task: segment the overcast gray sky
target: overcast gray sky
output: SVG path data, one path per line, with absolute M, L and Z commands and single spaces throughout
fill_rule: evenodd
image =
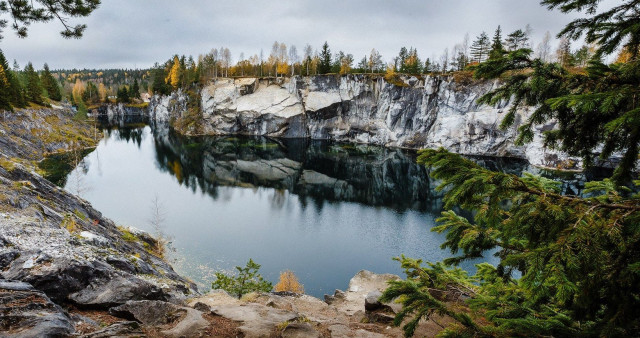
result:
M 540 5 L 538 0 L 413 0 L 409 1 L 373 0 L 273 0 L 269 1 L 249 0 L 103 0 L 102 4 L 90 17 L 71 21 L 86 23 L 88 27 L 82 39 L 65 40 L 58 34 L 62 27 L 56 22 L 31 25 L 27 39 L 18 39 L 11 29 L 6 29 L 0 46 L 9 60 L 16 59 L 22 67 L 29 60 L 39 69 L 46 61 L 52 69 L 67 68 L 144 68 L 168 59 L 174 54 L 197 55 L 222 46 L 230 48 L 235 61 L 242 51 L 246 57 L 259 53 L 262 47 L 267 55 L 274 41 L 297 45 L 300 55 L 305 44 L 309 43 L 318 50 L 326 39 L 333 53 L 341 50 L 353 54 L 357 62 L 373 48 L 379 50 L 385 60 L 390 60 L 402 46 L 416 46 L 421 58 L 439 56 L 445 48 L 450 48 L 463 40 L 465 33 L 469 33 L 471 40 L 485 30 L 491 37 L 498 24 L 507 33 L 530 24 L 533 29 L 532 40 L 536 46 L 548 30 L 554 35 L 575 16 L 548 10 Z

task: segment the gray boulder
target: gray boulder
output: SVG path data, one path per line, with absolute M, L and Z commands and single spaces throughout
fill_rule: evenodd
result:
M 72 321 L 64 310 L 52 302 L 43 292 L 36 290 L 29 284 L 17 281 L 5 280 L 0 280 L 0 329 L 2 337 L 62 337 L 71 335 L 74 331 Z
M 320 338 L 321 334 L 309 323 L 293 323 L 288 325 L 287 325 L 281 334 L 281 338 Z
M 88 334 L 81 336 L 84 338 L 101 338 L 124 337 L 142 337 L 144 333 L 141 328 L 139 323 L 132 321 L 128 321 L 126 322 L 120 322 L 112 324 L 108 326 L 101 330 Z
M 372 311 L 380 309 L 384 306 L 381 302 L 380 304 L 379 298 L 383 295 L 380 291 L 376 290 L 371 292 L 370 292 L 366 295 L 365 300 L 365 310 L 368 311 Z
M 172 322 L 179 318 L 184 311 L 178 306 L 167 302 L 159 301 L 152 301 L 145 300 L 141 301 L 130 301 L 122 305 L 110 309 L 109 313 L 115 316 L 137 321 L 145 325 L 149 325 L 154 326 L 167 324 Z

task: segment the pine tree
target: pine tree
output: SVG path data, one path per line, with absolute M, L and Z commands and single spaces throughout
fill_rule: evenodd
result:
M 22 38 L 26 37 L 28 32 L 27 28 L 30 24 L 38 22 L 48 22 L 55 19 L 62 22 L 64 29 L 60 32 L 63 37 L 68 38 L 81 38 L 87 25 L 81 24 L 73 26 L 68 23 L 69 17 L 85 17 L 90 15 L 100 4 L 101 0 L 88 0 L 58 1 L 36 0 L 34 1 L 9 1 L 9 5 L 4 1 L 0 2 L 0 15 L 9 14 L 11 18 L 12 27 L 18 36 Z M 7 24 L 7 20 L 0 20 L 0 28 L 4 28 Z M 3 35 L 0 35 L 1 40 Z
M 502 121 L 502 128 L 515 124 L 518 110 L 524 106 L 533 107 L 531 116 L 519 126 L 518 144 L 533 140 L 533 126 L 553 120 L 557 128 L 544 132 L 545 142 L 573 155 L 582 156 L 588 166 L 593 164 L 596 156 L 607 159 L 615 152 L 623 156 L 610 179 L 587 183 L 582 196 L 563 196 L 558 182 L 527 174 L 522 177 L 486 170 L 473 162 L 442 150 L 422 150 L 417 161 L 430 168 L 430 176 L 442 183 L 439 189 L 445 191 L 445 210 L 433 231 L 446 233 L 444 248 L 450 249 L 454 257 L 439 263 L 426 263 L 405 257 L 398 258 L 407 276 L 407 280 L 392 282 L 380 301 L 399 300 L 403 305 L 393 324 L 403 326 L 406 336 L 412 335 L 419 321 L 435 313 L 449 317 L 455 323 L 439 334 L 448 337 L 536 337 L 545 336 L 568 337 L 625 337 L 640 336 L 640 319 L 637 315 L 640 300 L 640 181 L 632 181 L 631 173 L 637 164 L 640 141 L 640 110 L 636 98 L 640 96 L 640 14 L 637 0 L 627 0 L 607 10 L 599 11 L 600 1 L 580 0 L 542 0 L 549 9 L 558 8 L 564 12 L 585 12 L 588 17 L 575 19 L 560 33 L 570 40 L 585 35 L 586 43 L 598 45 L 595 55 L 584 70 L 578 72 L 533 57 L 529 48 L 497 53 L 475 68 L 475 76 L 482 79 L 502 78 L 503 85 L 480 98 L 479 103 L 493 105 L 509 100 L 511 107 Z M 496 267 L 486 263 L 478 264 L 476 275 L 470 276 L 462 270 L 448 265 L 479 257 L 492 250 L 500 260 Z M 626 63 L 604 64 L 603 57 L 628 47 L 629 57 Z M 465 217 L 455 213 L 452 208 L 465 211 Z
M 153 70 L 152 92 L 157 95 L 167 95 L 171 92 L 170 88 L 165 81 L 166 76 L 163 67 L 158 67 Z
M 326 41 L 323 45 L 322 50 L 320 54 L 320 61 L 318 65 L 318 73 L 321 74 L 327 74 L 331 72 L 332 63 L 331 62 L 332 55 L 327 42 Z
M 429 73 L 432 72 L 437 71 L 436 67 L 434 67 L 434 65 L 430 59 L 431 58 L 427 58 L 425 61 L 424 68 L 423 68 L 425 73 Z
M 45 62 L 44 66 L 44 70 L 41 76 L 41 81 L 42 85 L 46 91 L 49 98 L 55 101 L 60 101 L 62 98 L 61 92 L 56 79 L 52 75 L 47 64 Z
M 130 87 L 129 98 L 134 99 L 139 99 L 140 95 L 140 87 L 138 82 L 137 79 L 134 79 L 134 84 Z
M 19 79 L 17 74 L 9 68 L 9 64 L 1 49 L 0 51 L 0 65 L 2 65 L 4 69 L 5 76 L 9 84 L 7 95 L 12 106 L 20 108 L 26 106 L 26 101 L 24 95 L 24 89 Z
M 439 263 L 427 263 L 402 256 L 398 258 L 407 276 L 406 280 L 393 282 L 380 299 L 385 303 L 398 298 L 403 305 L 394 322 L 397 326 L 405 322 L 405 334 L 411 337 L 419 320 L 434 313 L 447 316 L 458 323 L 439 334 L 443 336 L 479 337 L 548 336 L 568 337 L 597 336 L 636 336 L 640 331 L 640 319 L 634 310 L 640 307 L 640 194 L 626 199 L 611 180 L 587 183 L 585 193 L 592 197 L 584 198 L 559 194 L 561 183 L 529 174 L 523 177 L 487 170 L 472 161 L 446 151 L 429 149 L 420 152 L 418 162 L 430 168 L 430 176 L 442 182 L 438 189 L 445 190 L 445 210 L 433 231 L 447 234 L 443 247 L 458 255 Z M 501 262 L 495 267 L 487 263 L 478 264 L 474 277 L 449 265 L 480 257 L 493 249 Z M 458 207 L 472 212 L 473 217 L 462 217 L 450 209 Z M 467 297 L 468 312 L 461 307 Z M 514 271 L 519 271 L 521 278 L 514 278 Z
M 405 69 L 404 68 L 404 64 L 408 56 L 408 51 L 405 47 L 401 47 L 397 57 L 394 60 L 394 65 L 395 71 L 401 72 L 402 73 L 406 73 Z
M 43 90 L 40 79 L 31 62 L 29 62 L 25 68 L 26 86 L 26 97 L 28 101 L 39 104 L 42 104 L 43 102 L 42 96 Z
M 592 54 L 590 49 L 587 45 L 583 45 L 582 47 L 573 53 L 572 57 L 571 57 L 575 66 L 580 67 L 585 67 L 593 55 Z
M 99 103 L 100 99 L 98 87 L 91 81 L 88 81 L 84 90 L 82 94 L 82 100 L 84 103 L 91 104 Z
M 127 87 L 125 86 L 123 86 L 119 88 L 117 92 L 117 102 L 120 103 L 130 103 L 129 91 Z
M 197 65 L 195 61 L 192 56 L 191 57 L 190 55 L 185 64 L 185 71 L 184 69 L 185 77 L 185 82 L 186 86 L 190 86 L 192 84 L 197 81 L 198 78 L 196 72 L 197 74 Z M 139 97 L 139 86 L 137 86 L 138 88 L 138 94 L 135 95 L 135 97 Z M 136 86 L 135 82 L 133 86 Z
M 489 53 L 489 57 L 492 58 L 497 58 L 501 57 L 504 53 L 504 49 L 502 41 L 502 33 L 501 28 L 499 25 L 494 34 L 494 36 L 492 40 L 491 49 Z
M 399 70 L 401 73 L 412 74 L 420 74 L 422 70 L 422 63 L 418 57 L 417 50 L 412 47 L 408 50 L 403 46 L 398 57 L 398 61 L 400 64 Z
M 272 284 L 264 279 L 258 272 L 261 266 L 262 265 L 256 263 L 250 258 L 245 267 L 235 266 L 238 272 L 238 276 L 230 276 L 217 272 L 215 273 L 216 279 L 212 284 L 212 289 L 222 289 L 239 298 L 240 298 L 245 294 L 255 291 L 269 292 L 272 288 Z
M 5 111 L 14 111 L 10 102 L 10 84 L 7 78 L 6 73 L 4 66 L 0 62 L 0 110 Z
M 471 46 L 471 61 L 477 63 L 485 61 L 489 54 L 490 48 L 491 47 L 489 38 L 485 32 L 482 32 L 474 41 Z
M 507 36 L 505 43 L 508 51 L 513 51 L 517 49 L 524 48 L 528 43 L 528 37 L 524 30 L 518 29 Z

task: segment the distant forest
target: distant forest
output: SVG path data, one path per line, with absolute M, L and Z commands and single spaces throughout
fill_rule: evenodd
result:
M 37 71 L 29 61 L 23 69 L 15 60 L 10 68 L 7 58 L 0 49 L 0 110 L 13 110 L 13 108 L 22 108 L 34 105 L 49 106 L 52 101 L 59 102 L 67 102 L 76 106 L 81 113 L 86 112 L 88 108 L 104 103 L 118 102 L 139 104 L 143 102 L 142 95 L 148 92 L 149 85 L 148 81 L 151 71 L 147 70 L 116 69 L 50 70 L 48 65 L 44 63 L 42 71 Z
M 246 58 L 241 52 L 234 64 L 230 48 L 221 47 L 196 57 L 177 54 L 161 64 L 156 63 L 152 69 L 51 69 L 45 64 L 42 71 L 36 71 L 30 62 L 23 68 L 14 60 L 12 67 L 0 50 L 0 109 L 10 110 L 14 107 L 25 107 L 28 103 L 47 104 L 48 100 L 70 102 L 81 111 L 103 103 L 118 102 L 133 104 L 142 104 L 146 95 L 167 94 L 179 88 L 193 94 L 195 89 L 218 77 L 242 77 L 246 76 L 273 77 L 300 75 L 369 73 L 374 74 L 383 74 L 389 82 L 401 84 L 397 79 L 397 74 L 446 74 L 463 75 L 467 78 L 472 78 L 474 67 L 500 54 L 526 48 L 531 50 L 536 58 L 544 62 L 555 63 L 567 69 L 580 69 L 586 67 L 596 50 L 596 46 L 587 44 L 573 50 L 569 39 L 560 39 L 555 50 L 551 48 L 552 38 L 548 32 L 536 46 L 530 39 L 531 29 L 528 25 L 523 29 L 518 29 L 505 35 L 499 25 L 491 37 L 484 31 L 471 40 L 468 34 L 451 49 L 445 49 L 440 57 L 422 59 L 414 47 L 402 47 L 397 55 L 385 62 L 382 55 L 374 48 L 357 62 L 352 54 L 342 51 L 332 52 L 327 41 L 318 50 L 307 44 L 300 53 L 295 45 L 288 46 L 282 42 L 275 41 L 268 56 L 261 49 L 260 53 Z M 622 49 L 614 62 L 624 62 L 629 58 L 628 51 Z

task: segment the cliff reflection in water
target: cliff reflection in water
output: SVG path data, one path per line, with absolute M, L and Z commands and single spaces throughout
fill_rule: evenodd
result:
M 281 139 L 275 140 L 262 137 L 184 137 L 171 132 L 154 132 L 157 162 L 163 170 L 175 176 L 180 183 L 188 186 L 195 191 L 197 187 L 206 192 L 214 198 L 218 199 L 218 186 L 267 187 L 299 195 L 302 205 L 312 202 L 320 207 L 326 201 L 341 201 L 356 202 L 373 206 L 384 206 L 399 210 L 412 209 L 424 211 L 441 209 L 441 200 L 434 195 L 426 170 L 415 162 L 415 153 L 367 145 L 339 144 L 326 141 L 311 141 L 304 139 Z M 282 204 L 283 193 L 274 195 L 274 205 Z
M 198 188 L 217 199 L 219 186 L 254 187 L 266 187 L 288 191 L 299 196 L 303 206 L 310 201 L 320 207 L 327 201 L 340 201 L 355 202 L 373 206 L 383 206 L 398 210 L 412 209 L 421 211 L 440 212 L 442 207 L 442 193 L 435 191 L 437 183 L 430 179 L 425 168 L 417 164 L 415 152 L 394 148 L 303 139 L 273 139 L 262 137 L 185 137 L 168 130 L 155 130 L 154 135 L 157 162 L 161 170 L 171 173 L 178 181 L 194 190 Z M 611 171 L 604 169 L 594 169 L 581 173 L 564 173 L 531 167 L 525 160 L 477 157 L 472 159 L 490 170 L 506 172 L 521 176 L 525 171 L 561 181 L 563 194 L 578 195 L 582 193 L 586 181 L 607 177 Z M 118 137 L 132 140 L 139 145 L 143 129 L 124 129 L 119 131 Z

